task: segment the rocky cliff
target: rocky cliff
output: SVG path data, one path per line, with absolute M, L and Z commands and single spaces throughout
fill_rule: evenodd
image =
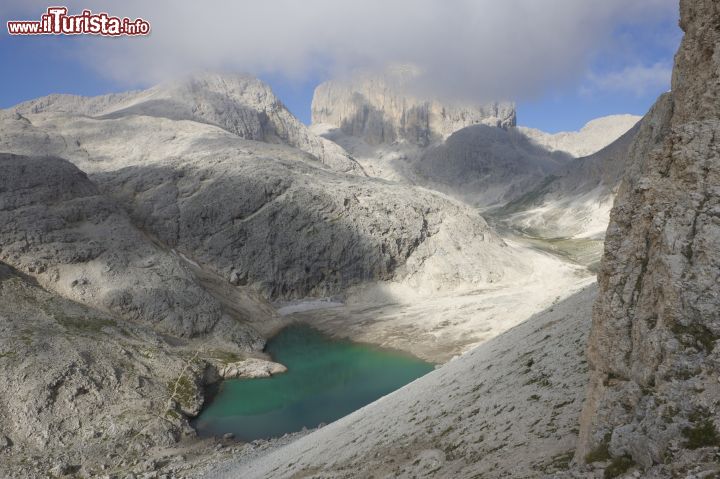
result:
M 583 463 L 608 460 L 617 465 L 640 464 L 649 477 L 683 477 L 691 472 L 702 478 L 717 472 L 720 414 L 718 407 L 720 360 L 720 230 L 720 75 L 720 4 L 714 0 L 681 0 L 681 26 L 685 33 L 674 67 L 670 130 L 660 145 L 633 163 L 619 190 L 608 230 L 588 351 L 591 368 L 591 381 L 581 422 L 581 443 L 575 458 Z
M 329 81 L 316 88 L 312 104 L 312 123 L 325 124 L 341 130 L 346 134 L 361 138 L 370 144 L 388 144 L 396 142 L 408 142 L 416 145 L 425 146 L 440 140 L 465 127 L 478 124 L 492 126 L 507 127 L 515 125 L 515 106 L 511 103 L 493 103 L 474 107 L 444 104 L 436 100 L 423 98 L 408 92 L 414 73 L 411 67 L 394 67 L 381 74 L 360 74 L 351 79 Z

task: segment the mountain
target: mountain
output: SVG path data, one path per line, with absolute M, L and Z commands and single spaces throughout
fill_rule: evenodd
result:
M 512 129 L 505 129 L 478 125 L 464 128 L 454 133 L 443 143 L 426 149 L 413 164 L 413 170 L 426 186 L 455 195 L 472 204 L 483 206 L 506 203 L 535 188 L 549 175 L 559 172 L 570 160 L 568 155 L 561 153 L 551 153 L 536 145 L 523 135 Z
M 382 181 L 342 173 L 326 168 L 310 155 L 293 148 L 242 139 L 224 130 L 208 124 L 141 115 L 88 117 L 82 114 L 45 112 L 8 118 L 1 125 L 11 150 L 28 153 L 37 148 L 36 138 L 43 135 L 50 139 L 42 153 L 67 158 L 87 174 L 100 190 L 128 211 L 134 224 L 153 237 L 219 276 L 237 284 L 250 286 L 273 300 L 342 294 L 348 287 L 374 281 L 419 281 L 423 277 L 434 289 L 445 290 L 464 284 L 471 286 L 502 279 L 505 269 L 522 268 L 511 252 L 476 211 L 446 197 L 412 187 L 400 187 Z M 442 261 L 433 253 L 441 248 L 448 248 L 448 256 Z M 452 245 L 468 244 L 464 249 Z
M 568 132 L 546 133 L 541 130 L 519 126 L 518 130 L 531 139 L 549 151 L 561 151 L 576 157 L 584 157 L 594 154 L 612 143 L 634 127 L 642 118 L 641 116 L 624 114 L 626 115 L 613 115 L 595 119 L 589 122 L 578 131 Z
M 605 154 L 596 153 L 632 130 L 640 118 L 632 115 L 619 115 L 598 119 L 589 123 L 581 131 L 551 135 L 539 131 L 515 126 L 516 120 L 515 106 L 510 103 L 496 103 L 478 107 L 444 104 L 436 100 L 421 100 L 412 93 L 412 80 L 416 72 L 410 67 L 394 67 L 382 73 L 359 73 L 347 79 L 326 82 L 317 87 L 313 99 L 313 132 L 340 145 L 356 158 L 368 175 L 398 182 L 419 185 L 441 191 L 481 208 L 498 207 L 524 198 L 528 193 L 545 186 L 552 177 L 567 176 L 572 171 L 581 171 L 599 160 L 585 160 L 580 167 L 571 160 L 575 155 Z M 618 174 L 622 173 L 622 166 L 616 163 Z M 602 229 L 608 223 L 605 215 Z
M 381 73 L 360 72 L 350 79 L 328 81 L 316 87 L 312 102 L 312 124 L 324 124 L 333 129 L 338 129 L 347 135 L 360 138 L 372 145 L 408 142 L 413 145 L 425 146 L 445 138 L 456 131 L 471 125 L 484 125 L 506 127 L 515 125 L 515 106 L 511 103 L 494 103 L 477 106 L 463 106 L 444 104 L 437 100 L 410 94 L 409 89 L 418 72 L 412 66 L 394 66 Z
M 615 198 L 597 288 L 585 290 L 447 364 L 423 378 L 330 425 L 254 457 L 240 456 L 205 468 L 198 477 L 358 477 L 536 477 L 583 478 L 645 477 L 650 478 L 715 477 L 720 471 L 717 460 L 720 451 L 718 374 L 720 235 L 718 222 L 720 171 L 720 74 L 720 6 L 713 0 L 681 0 L 681 26 L 685 33 L 674 67 L 672 95 L 662 95 L 646 122 L 623 143 L 629 144 L 627 164 Z
M 502 293 L 517 284 L 518 278 L 535 278 L 551 258 L 504 242 L 475 209 L 434 191 L 365 176 L 352 158 L 343 153 L 333 163 L 299 140 L 303 134 L 311 144 L 326 145 L 292 118 L 283 120 L 284 110 L 255 80 L 206 74 L 142 91 L 96 97 L 50 96 L 0 112 L 0 220 L 0 259 L 8 287 L 1 289 L 0 327 L 9 334 L 0 358 L 6 363 L 5 392 L 0 392 L 1 442 L 14 475 L 46 475 L 57 463 L 91 476 L 107 466 L 131 467 L 124 451 L 169 446 L 194 434 L 187 424 L 204 402 L 204 389 L 218 380 L 218 369 L 228 362 L 261 356 L 265 339 L 283 323 L 268 301 L 337 296 L 358 304 L 412 303 L 440 298 L 435 308 L 443 308 L 448 296 L 491 291 L 499 308 L 506 308 Z M 533 293 L 533 300 L 511 320 L 519 321 L 578 281 L 577 270 L 562 266 L 556 288 Z M 486 337 L 466 333 L 467 324 L 433 342 L 444 358 Z M 107 438 L 85 458 L 80 438 Z M 430 339 L 438 321 L 418 321 L 419 337 Z M 26 466 L 23 451 L 45 450 L 43 459 Z M 393 325 L 379 322 L 366 328 L 384 336 Z M 21 426 L 35 410 L 43 428 Z M 24 380 L 29 370 L 44 371 L 33 381 Z M 491 317 L 493 330 L 510 326 Z M 114 370 L 112 381 L 102 378 Z
M 628 165 L 651 152 L 664 138 L 669 127 L 669 120 L 672 110 L 670 94 L 660 98 L 644 118 L 614 142 L 592 155 L 569 162 L 549 176 L 539 185 L 492 212 L 500 222 L 510 228 L 531 236 L 549 238 L 603 239 L 615 195 Z
M 177 121 L 188 120 L 217 126 L 242 138 L 276 144 L 285 144 L 309 153 L 329 167 L 339 171 L 362 174 L 362 170 L 348 154 L 335 144 L 313 135 L 305 126 L 290 113 L 269 87 L 254 77 L 239 75 L 225 75 L 205 73 L 162 84 L 148 90 L 86 98 L 70 95 L 52 95 L 17 105 L 13 110 L 21 114 L 54 113 L 69 113 L 107 119 L 115 119 L 134 116 L 158 117 Z

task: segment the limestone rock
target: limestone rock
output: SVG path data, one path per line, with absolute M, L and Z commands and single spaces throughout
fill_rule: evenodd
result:
M 403 141 L 423 146 L 445 138 L 451 134 L 467 126 L 480 124 L 501 127 L 515 126 L 515 106 L 511 103 L 495 103 L 474 107 L 445 104 L 433 99 L 424 99 L 407 91 L 416 72 L 411 66 L 392 67 L 381 74 L 362 73 L 351 79 L 329 81 L 316 88 L 312 104 L 312 123 L 327 124 L 339 129 L 348 135 L 361 138 L 371 144 L 390 143 Z
M 154 325 L 160 330 L 181 336 L 191 336 L 210 332 L 220 319 L 222 312 L 220 305 L 214 298 L 195 284 L 192 274 L 178 259 L 156 247 L 135 229 L 122 210 L 102 195 L 86 175 L 68 162 L 57 158 L 40 158 L 0 154 L 0 165 L 4 174 L 0 177 L 0 259 L 22 271 L 37 277 L 44 286 L 74 300 L 95 306 L 131 321 L 143 321 Z
M 241 361 L 228 364 L 220 368 L 219 373 L 223 379 L 250 378 L 262 378 L 286 372 L 287 368 L 281 364 L 270 361 L 254 358 L 249 358 Z
M 664 94 L 643 119 L 610 145 L 589 156 L 571 161 L 525 194 L 506 204 L 494 213 L 505 224 L 531 235 L 552 238 L 558 237 L 600 239 L 604 238 L 613 202 L 623 176 L 633 163 L 648 154 L 662 142 L 668 132 L 672 113 L 672 100 L 670 94 Z
M 0 363 L 4 371 L 0 378 L 0 422 L 3 428 L 0 469 L 5 477 L 46 477 L 48 472 L 58 465 L 55 476 L 77 471 L 79 467 L 65 465 L 81 464 L 87 476 L 98 477 L 102 466 L 110 459 L 116 465 L 121 454 L 154 446 L 169 446 L 191 431 L 180 411 L 191 396 L 204 394 L 198 385 L 205 365 L 202 357 L 188 366 L 187 361 L 203 344 L 192 340 L 166 340 L 167 335 L 159 334 L 145 324 L 126 323 L 113 316 L 59 296 L 39 286 L 34 279 L 0 262 Z M 170 386 L 183 376 L 181 394 L 171 398 Z
M 720 421 L 718 376 L 720 359 L 717 341 L 720 337 L 720 223 L 717 216 L 720 209 L 720 6 L 715 0 L 681 0 L 681 25 L 686 34 L 676 58 L 673 80 L 671 128 L 660 145 L 634 162 L 621 186 L 611 216 L 602 268 L 599 277 L 600 290 L 587 354 L 592 366 L 591 380 L 581 424 L 581 445 L 575 458 L 582 461 L 593 448 L 608 446 L 613 456 L 627 454 L 658 478 L 683 474 L 682 464 L 711 465 L 720 445 L 717 432 Z
M 638 115 L 613 115 L 595 119 L 589 122 L 578 131 L 562 132 L 551 134 L 536 129 L 524 127 L 518 127 L 519 131 L 550 151 L 562 151 L 578 158 L 589 156 L 608 146 L 634 127 L 642 118 Z
M 70 95 L 52 95 L 18 105 L 13 109 L 22 114 L 33 114 L 45 112 L 61 112 L 87 115 L 109 119 L 138 115 L 166 118 L 174 120 L 191 120 L 216 125 L 242 138 L 259 141 L 289 145 L 311 154 L 330 168 L 347 173 L 363 174 L 359 165 L 339 146 L 315 135 L 289 112 L 268 86 L 256 78 L 242 75 L 222 75 L 206 73 L 159 85 L 149 90 L 87 98 Z
M 122 204 L 136 225 L 202 267 L 235 284 L 250 287 L 273 299 L 334 296 L 362 283 L 381 281 L 424 283 L 429 293 L 442 292 L 458 286 L 474 287 L 499 280 L 509 272 L 520 273 L 523 267 L 475 209 L 428 190 L 338 172 L 321 166 L 315 158 L 294 148 L 246 140 L 213 125 L 144 115 L 131 115 L 114 118 L 92 118 L 72 113 L 25 113 L 31 124 L 11 117 L 0 123 L 0 128 L 13 132 L 8 148 L 26 151 L 38 134 L 63 138 L 54 154 L 67 158 L 89 175 L 101 191 Z

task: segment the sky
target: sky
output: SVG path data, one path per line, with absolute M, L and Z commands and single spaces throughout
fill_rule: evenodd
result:
M 416 94 L 457 103 L 481 104 L 493 100 L 511 100 L 517 102 L 519 124 L 551 132 L 576 130 L 595 117 L 621 113 L 644 114 L 660 94 L 669 90 L 673 56 L 681 39 L 676 0 L 439 0 L 272 0 L 209 0 L 202 3 L 176 0 L 66 1 L 71 14 L 86 8 L 132 18 L 142 17 L 153 25 L 149 37 L 117 38 L 86 36 L 8 36 L 4 23 L 9 20 L 37 20 L 49 4 L 33 0 L 3 0 L 1 8 L 0 61 L 4 67 L 0 82 L 0 109 L 53 92 L 92 95 L 146 87 L 194 71 L 250 72 L 267 82 L 291 111 L 304 122 L 310 122 L 310 104 L 315 86 L 325 80 L 350 75 L 357 70 L 381 70 L 389 64 L 412 63 L 421 71 L 412 88 Z

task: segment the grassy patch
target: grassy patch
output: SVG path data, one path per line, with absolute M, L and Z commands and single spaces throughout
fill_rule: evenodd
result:
M 609 446 L 611 436 L 609 432 L 605 436 L 602 442 L 588 453 L 585 458 L 586 463 L 602 462 L 610 459 Z
M 715 335 L 705 326 L 697 324 L 687 326 L 677 323 L 672 326 L 671 330 L 674 334 L 679 337 L 682 343 L 688 346 L 698 346 L 708 354 L 712 352 L 715 343 L 719 338 Z
M 243 358 L 237 353 L 220 350 L 212 350 L 207 353 L 208 358 L 217 360 L 226 365 L 231 363 L 240 362 Z
M 696 449 L 704 447 L 711 447 L 720 446 L 720 437 L 714 423 L 706 411 L 694 414 L 691 418 L 693 425 L 683 429 L 682 433 L 686 440 L 685 445 L 688 449 Z
M 167 388 L 168 392 L 182 408 L 191 409 L 197 394 L 197 390 L 195 384 L 185 375 L 178 377 L 168 382 Z
M 635 466 L 635 463 L 630 456 L 625 455 L 614 459 L 612 461 L 605 470 L 604 475 L 604 479 L 611 479 L 617 477 L 626 472 L 630 469 Z
M 569 469 L 572 460 L 574 456 L 574 451 L 570 450 L 552 457 L 549 466 L 556 471 L 565 470 Z
M 74 316 L 68 315 L 61 311 L 55 310 L 51 308 L 46 308 L 46 313 L 53 317 L 58 324 L 70 330 L 94 333 L 100 332 L 103 328 L 116 326 L 116 322 L 110 319 L 91 316 Z

